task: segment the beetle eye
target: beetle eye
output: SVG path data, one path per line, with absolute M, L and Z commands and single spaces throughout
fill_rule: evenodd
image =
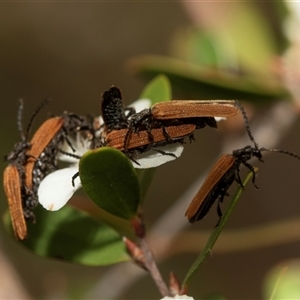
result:
M 257 157 L 261 162 L 265 162 L 263 160 L 263 155 L 262 157 L 261 150 L 259 149 L 255 149 L 253 153 L 253 155 Z

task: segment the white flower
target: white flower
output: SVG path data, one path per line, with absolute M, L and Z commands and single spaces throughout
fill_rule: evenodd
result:
M 58 210 L 64 206 L 73 195 L 81 186 L 80 178 L 77 176 L 74 181 L 74 188 L 72 184 L 72 179 L 74 175 L 78 173 L 78 169 L 79 159 L 72 156 L 61 153 L 56 157 L 60 160 L 70 163 L 69 167 L 55 171 L 44 178 L 41 183 L 38 190 L 38 195 L 39 203 L 46 209 L 52 211 Z M 166 155 L 154 150 L 148 151 L 140 155 L 136 160 L 139 164 L 132 161 L 134 167 L 143 169 L 152 168 L 171 161 L 179 157 L 183 151 L 183 145 L 176 143 L 157 148 L 167 153 L 173 154 L 175 155 Z M 72 146 L 76 150 L 74 153 L 68 143 L 65 142 L 61 150 L 67 153 L 73 153 L 77 156 L 80 157 L 89 150 L 90 142 L 88 139 L 84 139 L 80 133 L 78 133 L 75 140 L 68 138 Z M 151 101 L 147 99 L 140 99 L 129 106 L 134 107 L 137 112 L 151 106 Z M 103 124 L 103 120 L 102 117 L 98 117 L 99 124 Z M 96 134 L 99 138 L 101 132 L 97 130 Z
M 75 185 L 76 186 L 72 187 L 72 178 L 78 171 L 78 165 L 58 170 L 50 174 L 43 179 L 39 187 L 38 192 L 38 198 L 41 205 L 47 210 L 54 211 L 58 210 L 64 206 L 73 195 L 77 189 L 81 188 L 81 183 L 78 176 L 74 181 Z
M 223 121 L 223 120 L 227 120 L 227 118 L 225 117 L 214 117 L 217 123 L 218 122 Z
M 151 150 L 141 154 L 139 154 L 139 156 L 136 160 L 139 164 L 139 165 L 132 161 L 134 168 L 141 169 L 146 169 L 150 168 L 157 167 L 165 163 L 172 161 L 181 156 L 182 152 L 183 152 L 184 148 L 182 144 L 177 143 L 175 144 L 171 144 L 164 146 L 160 147 L 156 147 L 160 150 L 166 153 L 167 154 L 160 153 L 154 150 Z M 173 154 L 174 155 L 169 155 L 169 154 Z
M 151 105 L 151 100 L 149 99 L 144 99 L 146 98 L 137 100 L 129 105 L 128 107 L 133 107 L 137 113 L 138 112 L 139 112 L 146 108 L 149 108 Z
M 64 206 L 67 202 L 73 195 L 81 186 L 80 180 L 78 176 L 74 181 L 74 188 L 72 182 L 72 178 L 78 171 L 79 158 L 76 158 L 59 152 L 57 159 L 71 163 L 69 167 L 57 170 L 48 175 L 42 180 L 38 190 L 38 195 L 39 203 L 46 209 L 52 211 L 58 210 Z M 61 150 L 65 151 L 67 153 L 73 153 L 78 156 L 81 157 L 85 152 L 89 150 L 89 145 L 90 141 L 83 139 L 80 133 L 77 133 L 75 140 L 68 138 L 72 146 L 76 150 L 74 153 L 68 143 L 65 142 Z

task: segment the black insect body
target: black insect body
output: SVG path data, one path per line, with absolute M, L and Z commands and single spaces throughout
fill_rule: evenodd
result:
M 117 130 L 121 129 L 128 128 L 128 118 L 136 111 L 132 108 L 124 108 L 124 106 L 120 89 L 114 86 L 112 86 L 109 90 L 105 91 L 102 95 L 102 99 L 101 104 L 102 114 L 104 122 L 106 128 L 106 132 L 110 132 L 113 130 Z M 126 115 L 126 110 L 128 112 Z
M 212 206 L 216 201 L 218 202 L 217 211 L 220 220 L 222 214 L 220 206 L 223 201 L 225 196 L 228 195 L 227 191 L 234 181 L 238 182 L 243 187 L 239 172 L 241 163 L 248 168 L 253 174 L 252 181 L 255 187 L 258 189 L 258 187 L 255 183 L 255 174 L 253 166 L 248 163 L 251 158 L 256 157 L 262 162 L 263 162 L 261 151 L 264 149 L 259 149 L 249 146 L 247 146 L 241 149 L 234 150 L 232 154 L 222 155 L 207 177 L 201 188 L 190 205 L 186 213 L 186 215 L 191 223 L 193 223 L 204 218 Z

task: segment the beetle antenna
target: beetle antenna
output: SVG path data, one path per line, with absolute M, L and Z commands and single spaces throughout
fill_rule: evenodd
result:
M 20 134 L 22 141 L 25 141 L 25 138 L 23 130 L 22 122 L 22 118 L 24 106 L 24 103 L 22 98 L 20 98 L 19 101 L 19 106 L 17 118 L 17 122 L 18 130 Z
M 260 151 L 276 152 L 286 154 L 293 157 L 299 159 L 300 161 L 300 156 L 293 152 L 287 151 L 288 150 L 274 149 L 268 149 L 263 147 L 263 148 L 260 149 Z
M 40 105 L 35 111 L 31 117 L 27 127 L 26 134 L 26 136 L 22 139 L 27 141 L 31 127 L 36 116 L 45 105 L 50 101 L 52 100 L 49 98 L 45 98 Z
M 81 159 L 81 156 L 68 152 L 65 151 L 61 149 L 58 149 L 59 152 L 70 157 L 76 158 L 77 159 Z
M 246 130 L 250 139 L 254 144 L 255 148 L 258 149 L 258 145 L 254 138 L 250 129 L 250 127 L 248 117 L 244 108 L 239 101 L 236 100 L 236 104 L 240 110 L 242 114 L 246 128 Z

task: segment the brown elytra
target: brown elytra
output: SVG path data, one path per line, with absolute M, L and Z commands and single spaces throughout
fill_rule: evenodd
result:
M 27 228 L 23 212 L 22 201 L 22 193 L 21 180 L 19 172 L 16 165 L 12 164 L 6 167 L 3 174 L 3 180 L 4 190 L 7 197 L 11 220 L 14 233 L 17 238 L 22 240 L 26 238 L 27 234 Z
M 151 142 L 149 139 L 149 132 L 145 130 L 141 131 L 137 133 L 130 133 L 126 147 L 127 149 L 131 149 L 149 145 L 153 143 L 156 144 L 163 141 L 167 141 L 165 131 L 171 141 L 178 138 L 183 138 L 192 135 L 197 126 L 190 124 L 183 124 L 185 125 L 169 126 L 163 128 L 159 128 L 151 129 L 150 133 L 152 137 Z M 119 150 L 124 151 L 124 146 L 126 137 L 128 133 L 128 129 L 123 129 L 119 130 L 114 130 L 107 134 L 106 139 L 106 146 L 114 147 Z
M 151 108 L 152 117 L 156 119 L 163 119 L 161 120 L 170 119 L 192 118 L 197 117 L 231 117 L 237 115 L 239 109 L 235 105 L 235 100 L 173 100 L 154 104 Z
M 27 152 L 28 159 L 26 165 L 25 171 L 26 177 L 25 183 L 28 188 L 32 189 L 32 177 L 34 166 L 41 154 L 50 143 L 56 135 L 62 128 L 65 120 L 61 117 L 54 117 L 45 121 L 38 129 L 33 136 L 30 142 L 32 146 Z

